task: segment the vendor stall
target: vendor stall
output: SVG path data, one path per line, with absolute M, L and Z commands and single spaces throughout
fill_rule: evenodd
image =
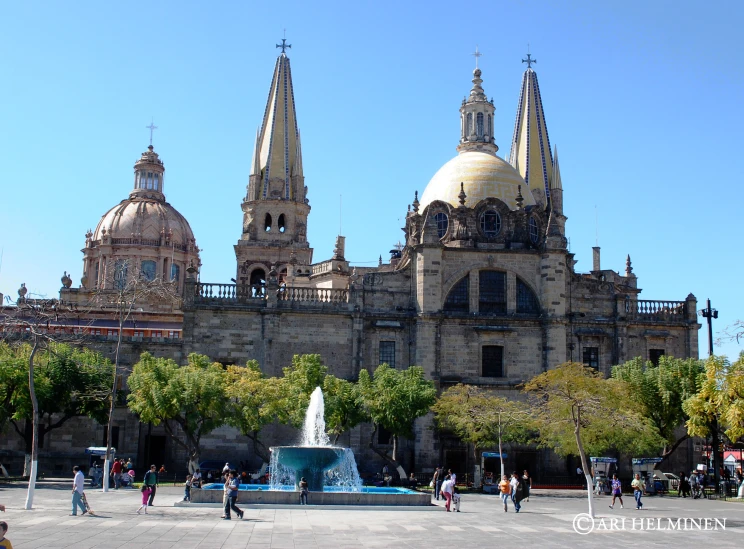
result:
M 617 459 L 610 457 L 590 457 L 594 487 L 594 493 L 597 495 L 605 494 L 610 495 L 611 491 L 611 487 L 609 479 L 616 468 Z

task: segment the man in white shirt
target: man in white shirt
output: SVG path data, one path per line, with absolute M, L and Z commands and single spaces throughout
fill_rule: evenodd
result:
M 74 476 L 72 494 L 72 509 L 71 516 L 77 516 L 77 507 L 79 506 L 84 516 L 88 512 L 82 500 L 84 489 L 84 475 L 77 465 L 73 469 Z

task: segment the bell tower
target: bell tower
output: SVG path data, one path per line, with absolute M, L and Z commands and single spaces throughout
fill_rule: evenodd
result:
M 279 46 L 281 52 L 277 59 L 261 126 L 257 131 L 246 197 L 242 203 L 243 217 L 242 234 L 235 248 L 237 264 L 237 282 L 244 284 L 262 284 L 273 267 L 281 279 L 291 263 L 295 266 L 308 266 L 312 260 L 312 251 L 307 240 L 307 220 L 310 210 L 304 179 L 300 135 L 297 122 L 290 61 L 285 50 L 291 47 L 284 38 Z

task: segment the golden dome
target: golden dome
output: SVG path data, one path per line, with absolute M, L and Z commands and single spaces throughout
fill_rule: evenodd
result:
M 422 196 L 420 206 L 421 210 L 437 199 L 446 202 L 456 207 L 460 205 L 458 197 L 462 183 L 467 196 L 465 206 L 472 207 L 485 198 L 496 198 L 502 200 L 512 210 L 517 209 L 516 201 L 518 186 L 522 185 L 523 206 L 534 205 L 535 200 L 521 175 L 508 163 L 494 154 L 481 151 L 465 150 L 448 162 L 436 173 L 427 186 Z

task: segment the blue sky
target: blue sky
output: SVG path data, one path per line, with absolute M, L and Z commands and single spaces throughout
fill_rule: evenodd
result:
M 317 262 L 330 257 L 339 227 L 339 195 L 348 259 L 357 264 L 375 264 L 400 238 L 407 205 L 455 151 L 459 133 L 458 107 L 471 85 L 474 46 L 479 45 L 485 90 L 496 104 L 495 132 L 501 155 L 507 155 L 528 42 L 535 58 L 551 140 L 558 145 L 570 242 L 581 272 L 591 269 L 591 250 L 598 231 L 603 267 L 622 271 L 629 252 L 645 299 L 683 300 L 690 291 L 702 301 L 709 296 L 720 312 L 717 330 L 744 316 L 744 303 L 739 277 L 742 270 L 738 159 L 742 148 L 742 51 L 738 23 L 744 14 L 740 3 L 675 1 L 581 2 L 506 1 L 464 5 L 453 2 L 129 2 L 6 2 L 0 22 L 0 164 L 0 247 L 3 251 L 0 291 L 12 296 L 23 281 L 32 293 L 55 296 L 65 269 L 80 283 L 84 235 L 105 211 L 126 197 L 133 184 L 132 165 L 147 145 L 150 116 L 158 127 L 153 144 L 166 164 L 165 192 L 169 201 L 189 219 L 202 251 L 202 281 L 228 282 L 236 269 L 233 249 L 241 230 L 240 202 L 245 193 L 256 127 L 260 122 L 282 31 L 287 28 L 311 213 L 307 232 Z M 731 342 L 720 349 L 734 357 L 743 346 Z M 702 355 L 707 349 L 705 329 L 700 331 Z

